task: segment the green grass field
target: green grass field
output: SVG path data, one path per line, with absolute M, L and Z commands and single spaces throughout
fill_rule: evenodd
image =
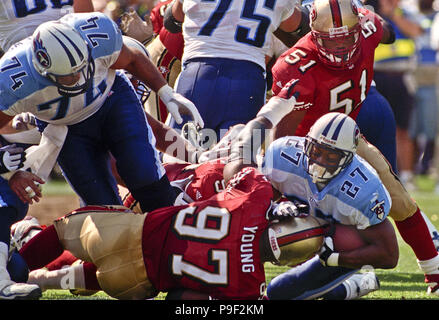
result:
M 400 251 L 400 258 L 397 267 L 391 270 L 375 270 L 381 284 L 381 289 L 368 295 L 361 299 L 384 300 L 416 300 L 439 299 L 436 297 L 427 295 L 426 290 L 427 286 L 424 282 L 424 276 L 417 265 L 415 256 L 408 245 L 400 238 L 397 231 Z M 420 178 L 417 181 L 419 190 L 411 194 L 418 203 L 421 209 L 430 219 L 435 226 L 439 229 L 439 195 L 434 194 L 434 181 L 428 178 Z M 81 297 L 72 295 L 69 291 L 63 290 L 49 290 L 44 292 L 42 300 L 63 300 L 76 299 L 92 300 L 111 299 L 105 293 L 101 292 L 88 297 Z M 53 183 L 45 186 L 44 193 L 71 192 L 70 189 L 61 183 Z M 267 281 L 269 281 L 275 276 L 287 270 L 287 267 L 278 267 L 267 263 L 266 268 Z M 165 294 L 160 294 L 156 299 L 163 299 Z

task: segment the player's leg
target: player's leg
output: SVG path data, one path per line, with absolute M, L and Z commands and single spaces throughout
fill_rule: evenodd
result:
M 19 280 L 26 282 L 27 278 L 27 265 L 14 255 L 14 259 L 9 262 L 10 246 L 10 229 L 13 224 L 24 217 L 29 207 L 21 202 L 15 194 L 9 187 L 7 180 L 0 178 L 0 239 L 0 300 L 5 299 L 9 300 L 16 299 L 38 299 L 41 295 L 41 289 L 36 285 L 32 285 L 15 281 Z
M 352 300 L 357 299 L 379 289 L 380 285 L 378 278 L 373 271 L 362 273 L 358 273 L 354 274 L 339 285 L 321 297 L 324 299 L 327 300 Z
M 339 285 L 345 280 L 355 273 L 358 270 L 341 267 L 324 267 L 321 263 L 318 256 L 315 257 L 298 266 L 293 268 L 271 280 L 267 288 L 267 295 L 270 300 L 306 300 L 319 298 Z
M 216 132 L 223 133 L 219 137 L 219 139 L 233 126 L 237 124 L 245 124 L 250 120 L 255 118 L 257 113 L 266 101 L 266 82 L 265 73 L 263 69 L 253 63 L 246 61 L 239 61 L 238 63 L 232 60 L 227 66 L 228 77 L 232 80 L 230 87 L 230 92 L 227 96 L 226 106 L 230 106 L 225 109 L 224 119 L 219 125 Z M 219 132 L 218 129 L 223 131 Z
M 102 142 L 107 145 L 115 159 L 116 168 L 120 176 L 132 194 L 139 203 L 144 212 L 167 206 L 173 205 L 176 195 L 169 182 L 159 158 L 159 153 L 155 147 L 156 140 L 146 118 L 144 111 L 135 94 L 130 88 L 131 84 L 121 77 L 117 77 L 115 84 L 115 93 L 109 97 L 103 107 L 105 116 L 101 124 L 102 132 Z
M 417 154 L 419 155 L 416 168 L 416 173 L 421 174 L 427 174 L 432 164 L 435 150 L 435 144 L 437 132 L 438 100 L 436 90 L 436 86 L 432 85 L 419 86 L 415 94 L 415 108 L 411 115 L 409 129 L 410 135 L 417 146 Z
M 75 257 L 88 262 L 81 265 L 73 265 L 65 270 L 58 270 L 54 273 L 35 275 L 34 280 L 43 282 L 47 286 L 52 286 L 65 289 L 70 289 L 78 287 L 77 277 L 83 277 L 84 285 L 79 285 L 89 289 L 97 289 L 101 288 L 112 297 L 123 299 L 131 299 L 151 297 L 157 294 L 147 278 L 143 260 L 141 239 L 145 215 L 135 214 L 124 209 L 110 208 L 99 210 L 95 207 L 82 209 L 56 220 L 54 224 L 44 229 L 27 242 L 19 252 L 29 265 L 30 270 L 40 269 L 58 257 L 66 250 L 70 251 Z M 97 282 L 93 287 L 94 277 L 89 274 L 95 271 Z
M 99 286 L 110 296 L 120 299 L 142 299 L 154 297 L 157 293 L 149 281 L 144 264 L 142 246 L 142 233 L 145 216 L 126 211 L 108 210 L 88 212 L 83 213 L 79 212 L 54 221 L 54 225 L 59 238 L 64 248 L 70 251 L 77 257 L 85 261 L 91 262 L 98 268 L 96 273 Z
M 216 135 L 216 140 L 219 141 L 220 134 L 220 130 L 224 128 L 223 123 L 230 121 L 237 123 L 245 123 L 254 118 L 259 109 L 265 102 L 265 90 L 266 86 L 264 70 L 259 66 L 250 62 L 228 59 L 204 59 L 200 58 L 191 60 L 190 63 L 185 64 L 177 82 L 177 91 L 190 100 L 196 105 L 205 123 L 205 127 L 214 131 Z M 172 120 L 171 125 L 175 128 L 182 128 L 178 126 Z
M 97 114 L 78 124 L 69 127 L 69 131 L 66 138 L 62 149 L 58 158 L 58 162 L 66 179 L 85 205 L 90 204 L 100 205 L 111 204 L 121 204 L 121 200 L 117 192 L 117 184 L 109 169 L 109 154 L 106 148 L 101 144 L 99 126 L 95 118 Z
M 91 263 L 78 263 L 80 260 L 74 256 L 68 251 L 64 249 L 64 252 L 42 268 L 28 272 L 28 267 L 22 256 L 18 252 L 13 255 L 8 265 L 8 270 L 13 280 L 12 272 L 9 268 L 9 264 L 24 264 L 26 269 L 26 278 L 24 282 L 38 285 L 42 291 L 49 289 L 65 289 L 70 288 L 76 290 L 75 293 L 84 294 L 84 288 L 89 296 L 92 289 L 94 294 L 100 288 L 96 278 L 96 267 Z M 17 250 L 21 250 L 24 245 L 46 228 L 46 226 L 41 226 L 36 218 L 28 216 L 26 218 L 15 223 L 11 228 L 11 243 Z M 41 241 L 36 242 L 37 248 L 50 248 L 55 243 L 59 243 L 59 239 L 53 233 L 53 238 L 47 237 L 43 237 Z M 33 246 L 20 252 L 28 258 L 26 251 L 31 250 Z M 45 252 L 49 252 L 49 257 L 46 261 L 50 261 L 50 250 L 46 250 L 41 256 L 45 256 Z M 61 250 L 55 250 L 55 257 Z M 43 242 L 44 240 L 50 243 L 46 246 Z M 14 274 L 18 274 L 15 269 Z
M 383 183 L 390 194 L 392 199 L 392 207 L 389 214 L 392 217 L 399 232 L 405 242 L 410 245 L 418 260 L 418 264 L 425 275 L 425 280 L 429 285 L 429 292 L 437 294 L 439 287 L 439 255 L 433 242 L 431 232 L 438 234 L 436 230 L 430 231 L 428 227 L 425 219 L 420 209 L 403 186 L 396 175 L 392 171 L 389 164 L 385 159 L 378 149 L 361 138 L 356 152 L 372 165 L 378 173 Z

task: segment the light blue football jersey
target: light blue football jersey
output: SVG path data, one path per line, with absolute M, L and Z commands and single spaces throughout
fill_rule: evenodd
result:
M 32 62 L 32 42 L 30 37 L 14 44 L 0 60 L 0 110 L 11 116 L 24 112 L 32 112 L 37 118 L 50 123 L 71 125 L 80 122 L 95 113 L 102 105 L 109 94 L 115 78 L 115 70 L 109 69 L 119 57 L 123 42 L 121 31 L 115 23 L 104 14 L 97 12 L 92 13 L 68 14 L 59 20 L 74 27 L 83 37 L 90 47 L 92 56 L 95 62 L 95 71 L 92 85 L 85 93 L 72 97 L 60 96 L 57 88 L 50 81 L 43 77 L 36 71 Z
M 270 180 L 274 188 L 280 191 L 283 195 L 291 200 L 296 199 L 309 205 L 311 214 L 317 217 L 349 225 L 354 225 L 359 229 L 363 229 L 381 222 L 387 217 L 391 207 L 391 197 L 382 183 L 376 171 L 363 159 L 356 154 L 350 165 L 343 170 L 320 191 L 305 169 L 307 158 L 302 150 L 306 138 L 289 136 L 281 138 L 273 142 L 267 150 L 261 165 L 261 170 Z

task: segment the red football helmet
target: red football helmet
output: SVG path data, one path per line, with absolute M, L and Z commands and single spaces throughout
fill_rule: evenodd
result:
M 323 63 L 333 68 L 348 68 L 352 66 L 358 58 L 358 49 L 361 39 L 360 35 L 361 31 L 360 19 L 358 15 L 358 9 L 352 0 L 316 0 L 313 4 L 310 14 L 311 37 L 317 47 L 319 57 Z

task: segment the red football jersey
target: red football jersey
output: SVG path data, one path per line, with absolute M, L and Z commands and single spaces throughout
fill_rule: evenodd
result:
M 225 190 L 205 201 L 195 202 L 189 205 L 159 209 L 148 214 L 144 224 L 142 245 L 148 277 L 157 290 L 166 292 L 176 288 L 185 288 L 203 292 L 217 299 L 257 299 L 262 297 L 265 289 L 265 272 L 260 257 L 259 240 L 268 223 L 266 213 L 270 206 L 273 195 L 271 185 L 264 176 L 254 168 L 245 168 L 232 179 Z
M 184 180 L 192 176 L 190 180 L 187 180 L 187 184 L 179 186 L 184 189 L 185 193 L 194 201 L 198 201 L 205 200 L 218 193 L 224 190 L 225 188 L 223 176 L 223 169 L 225 164 L 223 164 L 218 161 L 211 161 L 200 164 L 164 164 L 164 167 L 169 180 L 174 182 Z
M 183 37 L 181 32 L 176 34 L 170 33 L 167 29 L 163 27 L 164 13 L 170 3 L 172 3 L 172 0 L 168 0 L 163 2 L 159 2 L 151 11 L 150 16 L 153 27 L 154 34 L 159 35 L 161 41 L 166 48 L 169 52 L 164 53 L 163 57 L 161 57 L 161 66 L 168 67 L 174 62 L 173 58 L 178 58 L 176 59 L 181 60 L 183 52 L 184 42 Z
M 153 32 L 157 35 L 163 27 L 164 13 L 167 7 L 173 0 L 168 0 L 164 1 L 159 1 L 154 7 L 151 11 L 150 16 L 153 28 Z
M 186 193 L 190 199 L 185 196 L 185 201 L 189 202 L 205 200 L 225 189 L 223 174 L 224 165 L 218 161 L 211 161 L 200 164 L 178 163 L 165 163 L 163 164 L 166 171 L 166 175 L 173 186 L 178 188 Z M 140 212 L 140 207 L 138 207 L 138 201 L 129 193 L 123 198 L 123 205 L 128 208 L 136 212 Z
M 323 115 L 329 112 L 339 112 L 344 113 L 356 119 L 362 102 L 365 98 L 370 88 L 373 76 L 374 52 L 382 37 L 383 29 L 376 15 L 370 15 L 368 10 L 360 8 L 360 12 L 364 15 L 362 22 L 361 43 L 359 49 L 359 58 L 351 69 L 336 70 L 328 67 L 318 59 L 317 46 L 313 43 L 310 32 L 301 39 L 291 48 L 279 57 L 272 69 L 273 79 L 273 84 L 272 88 L 273 94 L 283 98 L 290 98 L 293 94 L 297 101 L 295 109 L 307 111 L 304 118 L 293 135 L 305 136 L 314 122 Z

